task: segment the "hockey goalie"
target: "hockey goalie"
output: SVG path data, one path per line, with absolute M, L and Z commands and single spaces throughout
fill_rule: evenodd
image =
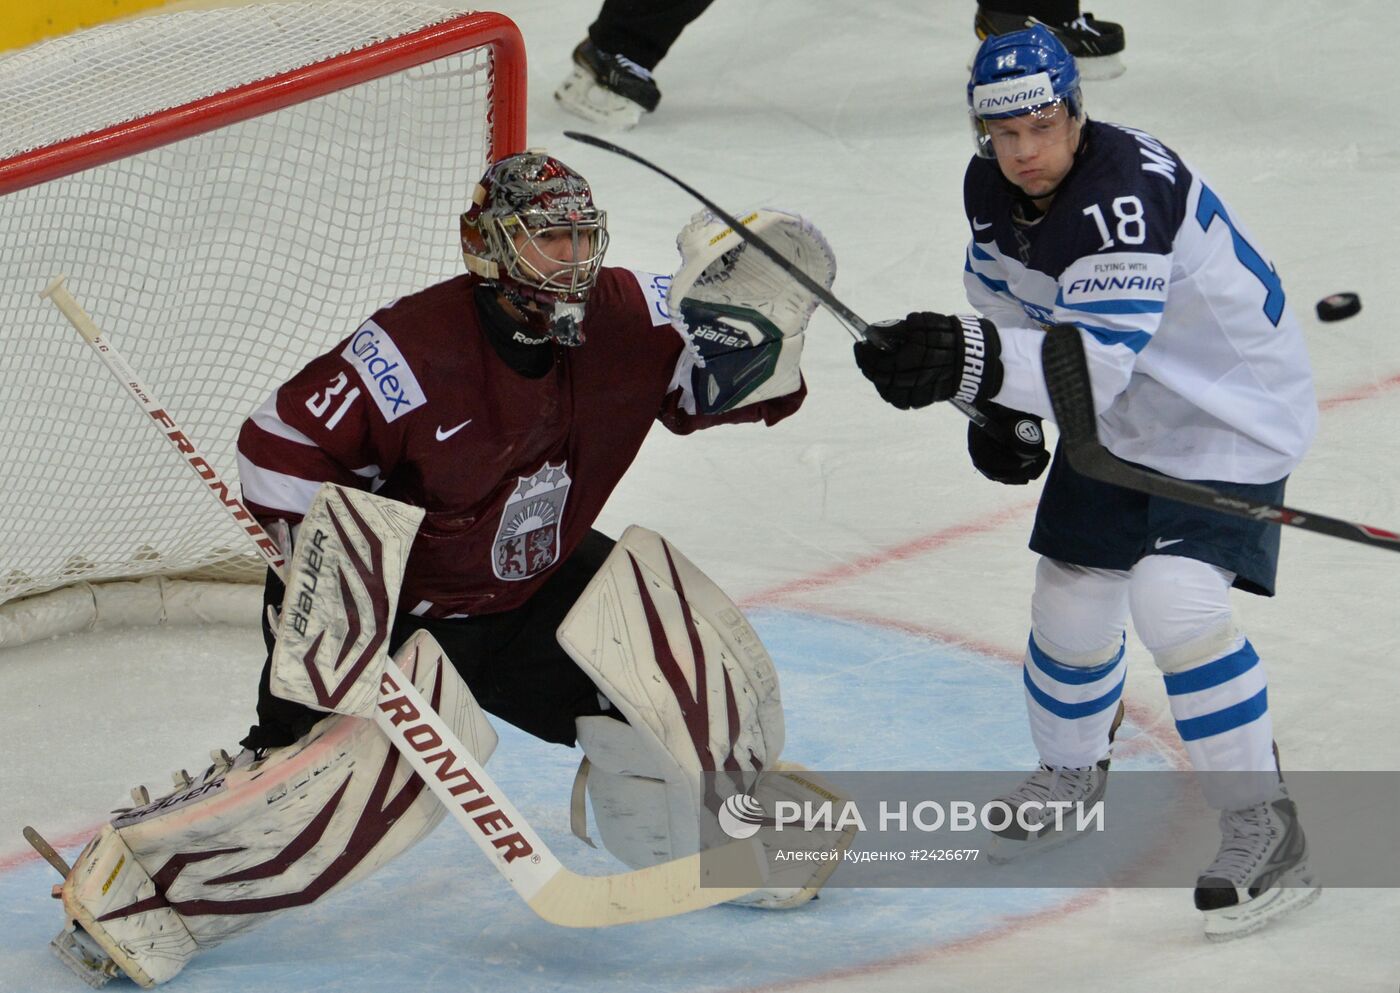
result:
M 814 299 L 720 222 L 700 214 L 679 235 L 680 269 L 671 277 L 604 266 L 608 225 L 583 177 L 554 158 L 530 151 L 502 159 L 484 174 L 460 223 L 466 273 L 390 303 L 278 389 L 243 425 L 238 453 L 244 501 L 291 557 L 287 583 L 269 574 L 263 625 L 269 652 L 257 695 L 257 719 L 235 756 L 219 750 L 202 775 L 177 774 L 175 791 L 154 798 L 141 788 L 87 846 L 60 887 L 67 920 L 54 948 L 95 986 L 121 971 L 145 987 L 170 980 L 200 951 L 366 876 L 431 832 L 447 810 L 406 762 L 409 744 L 370 719 L 390 673 L 400 672 L 478 765 L 489 760 L 497 740 L 487 714 L 549 742 L 583 748 L 572 820 L 584 837 L 588 811 L 604 847 L 634 871 L 694 855 L 706 842 L 727 789 L 771 799 L 830 799 L 823 785 L 783 762 L 784 717 L 774 663 L 739 610 L 701 570 L 658 534 L 634 526 L 615 541 L 592 526 L 656 420 L 678 434 L 723 424 L 774 423 L 797 411 L 806 393 L 798 362 Z M 831 286 L 835 261 L 824 237 L 803 217 L 762 208 L 742 220 L 816 281 Z M 817 893 L 834 863 L 781 878 L 743 889 L 742 901 L 771 909 L 798 905 Z M 507 876 L 513 844 L 499 812 L 477 814 L 488 822 Z

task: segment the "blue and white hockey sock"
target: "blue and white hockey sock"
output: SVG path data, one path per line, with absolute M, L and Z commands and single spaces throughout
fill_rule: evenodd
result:
M 1029 639 L 1024 668 L 1024 682 L 1032 737 L 1043 763 L 1051 767 L 1086 768 L 1106 757 L 1109 750 L 1109 733 L 1122 694 L 1126 673 L 1122 643 L 1110 660 L 1089 666 L 1072 666 L 1056 660 L 1041 648 L 1033 633 Z
M 1271 717 L 1268 710 L 1266 673 L 1258 655 L 1247 638 L 1240 638 L 1238 645 L 1224 654 L 1163 675 L 1173 717 L 1193 766 L 1202 775 L 1202 786 L 1209 804 L 1220 809 L 1235 809 L 1267 799 L 1278 786 Z

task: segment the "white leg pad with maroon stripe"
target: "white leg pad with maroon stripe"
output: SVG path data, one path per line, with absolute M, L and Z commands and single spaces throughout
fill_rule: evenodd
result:
M 293 556 L 286 573 L 286 587 L 271 664 L 271 690 L 276 696 L 327 711 L 365 716 L 373 712 L 407 558 L 424 511 L 384 497 L 327 483 L 322 485 L 299 527 Z
M 119 814 L 81 854 L 62 888 L 70 928 L 76 921 L 136 982 L 147 986 L 170 979 L 200 950 L 212 947 L 282 911 L 305 905 L 368 875 L 425 837 L 446 812 L 371 720 L 331 714 L 294 745 L 262 755 L 245 751 L 230 763 L 219 762 L 171 794 Z M 478 760 L 484 763 L 495 749 L 496 735 L 470 692 L 430 636 L 419 631 L 394 658 Z
M 559 628 L 559 642 L 626 719 L 626 723 L 606 716 L 581 718 L 575 727 L 587 759 L 587 790 L 604 847 L 635 869 L 695 853 L 705 843 L 722 840 L 715 815 L 724 799 L 754 782 L 754 774 L 777 767 L 783 743 L 784 725 L 776 668 L 755 632 L 732 601 L 660 535 L 636 526 L 628 528 Z

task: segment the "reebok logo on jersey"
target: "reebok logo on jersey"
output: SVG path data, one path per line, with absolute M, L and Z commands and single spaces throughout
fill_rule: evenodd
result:
M 354 367 L 387 421 L 391 422 L 426 403 L 426 399 L 416 378 L 395 344 L 382 327 L 370 319 L 355 333 L 342 353 L 342 357 Z

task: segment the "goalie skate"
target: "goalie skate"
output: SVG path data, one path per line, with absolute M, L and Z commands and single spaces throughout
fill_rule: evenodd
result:
M 71 923 L 56 935 L 50 944 L 55 955 L 92 988 L 100 988 L 121 973 L 118 965 L 77 923 Z M 23 836 L 48 863 L 64 878 L 70 873 L 70 867 L 49 843 L 30 826 L 23 828 Z M 55 886 L 53 894 L 55 898 L 62 899 L 62 886 Z
M 1216 942 L 1232 940 L 1258 931 L 1275 918 L 1307 906 L 1321 894 L 1321 888 L 1308 863 L 1308 847 L 1292 800 L 1283 789 L 1270 800 L 1221 814 L 1222 843 L 1214 860 L 1197 881 L 1194 901 L 1205 917 L 1205 937 Z
M 49 943 L 56 956 L 93 989 L 100 988 L 121 973 L 117 963 L 76 923 L 62 931 Z

